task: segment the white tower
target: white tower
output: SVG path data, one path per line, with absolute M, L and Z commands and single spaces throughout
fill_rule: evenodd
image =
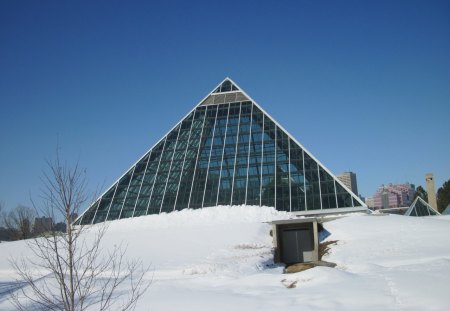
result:
M 435 210 L 437 211 L 437 204 L 436 197 L 435 186 L 434 177 L 432 173 L 428 173 L 424 176 L 426 177 L 426 181 L 428 198 L 428 202 L 431 207 Z

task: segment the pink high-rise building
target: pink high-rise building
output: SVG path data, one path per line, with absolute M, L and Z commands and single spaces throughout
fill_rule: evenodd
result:
M 415 189 L 414 185 L 407 183 L 403 184 L 399 184 L 393 185 L 394 184 L 385 185 L 381 186 L 376 192 L 373 196 L 374 207 L 375 209 L 388 208 L 401 207 L 405 207 L 410 205 L 414 197 Z

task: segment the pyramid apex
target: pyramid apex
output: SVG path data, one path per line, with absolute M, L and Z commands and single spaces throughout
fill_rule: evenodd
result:
M 240 90 L 235 84 L 229 77 L 226 77 L 220 84 L 212 93 L 223 93 L 227 92 L 240 91 Z

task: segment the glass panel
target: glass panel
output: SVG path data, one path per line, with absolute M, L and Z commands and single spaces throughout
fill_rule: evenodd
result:
M 291 140 L 290 143 L 290 158 L 291 163 L 290 167 L 291 173 L 291 211 L 305 211 L 305 190 L 304 186 L 305 182 L 305 178 L 303 170 L 303 154 L 302 150 L 295 142 Z
M 107 220 L 114 220 L 119 218 L 120 214 L 125 198 L 128 188 L 133 172 L 133 168 L 127 172 L 120 180 L 117 187 L 107 218 Z
M 222 161 L 222 155 L 225 142 L 225 137 L 229 104 L 224 104 L 219 106 L 217 116 L 214 138 L 211 150 L 211 156 L 209 160 L 209 168 L 206 186 L 204 190 L 204 199 L 203 205 L 204 207 L 216 205 L 218 186 L 219 186 L 220 170 L 221 165 Z
M 418 200 L 417 200 L 415 204 L 414 209 L 416 215 L 414 216 L 429 216 L 430 214 L 430 208 L 428 208 L 420 199 Z
M 338 202 L 338 206 L 339 208 L 346 207 L 352 207 L 352 196 L 337 182 L 335 182 L 336 189 Z
M 237 142 L 237 146 L 236 151 L 237 151 L 234 170 L 234 179 L 232 199 L 232 205 L 240 205 L 245 204 L 245 200 L 247 179 L 247 172 L 249 152 L 250 133 L 251 111 L 251 103 L 247 102 L 241 104 L 241 109 L 239 130 Z
M 198 117 L 204 114 L 199 112 L 194 111 L 181 125 L 181 133 L 179 134 L 178 143 L 176 147 L 177 152 L 175 154 L 174 158 L 174 162 L 172 166 L 173 175 L 169 177 L 168 186 L 169 192 L 170 194 L 163 204 L 163 211 L 169 212 L 175 209 L 176 202 L 178 197 L 181 179 L 185 165 L 188 151 L 191 143 L 192 133 L 193 129 L 195 132 L 199 126 L 199 120 L 194 117 L 195 114 Z M 197 111 L 203 111 L 202 109 Z
M 181 176 L 183 165 L 185 158 L 186 149 L 188 145 L 190 132 L 191 132 L 192 118 L 193 114 L 191 114 L 189 118 L 185 119 L 181 124 L 181 128 L 180 131 L 173 155 L 169 176 L 167 180 L 166 187 L 163 204 L 161 208 L 161 212 L 169 212 L 173 211 L 177 194 L 179 182 Z
M 249 138 L 250 142 L 248 175 L 247 190 L 247 199 L 246 204 L 259 206 L 260 202 L 261 172 L 262 153 L 263 123 L 263 116 L 261 111 L 254 105 L 253 106 L 252 118 L 251 125 L 251 134 Z
M 228 80 L 227 80 L 222 83 L 220 92 L 227 92 L 231 91 L 231 87 L 232 85 L 230 81 Z
M 188 142 L 186 151 L 184 157 L 184 161 L 182 171 L 179 182 L 178 192 L 176 196 L 176 200 L 175 205 L 176 210 L 180 210 L 188 207 L 189 199 L 196 162 L 198 151 L 199 153 L 199 148 L 202 131 L 203 123 L 206 122 L 206 111 L 205 107 L 198 107 L 195 111 L 195 113 L 192 125 L 191 135 Z
M 163 198 L 170 167 L 174 152 L 180 126 L 175 129 L 167 136 L 165 145 L 160 160 L 154 184 L 150 194 L 150 202 L 148 206 L 147 214 L 156 214 L 160 213 Z
M 135 166 L 134 171 L 128 190 L 120 218 L 127 218 L 133 216 L 133 212 L 140 188 L 147 164 L 150 154 L 151 153 L 147 153 L 147 155 L 140 160 Z
M 134 217 L 144 215 L 146 214 L 148 204 L 151 192 L 157 171 L 161 156 L 164 145 L 165 140 L 161 140 L 158 144 L 152 151 L 150 155 L 149 160 L 142 183 L 138 196 L 134 213 Z
M 178 144 L 180 140 L 183 141 L 190 131 L 189 127 L 184 126 L 184 121 L 176 131 L 176 141 L 171 144 L 173 145 L 168 147 L 167 153 L 170 157 L 170 162 L 166 179 L 165 180 L 164 188 L 161 187 L 162 191 L 162 197 L 160 201 L 162 200 L 161 208 L 161 212 L 169 212 L 173 211 L 173 207 L 175 202 L 175 198 L 178 184 L 178 177 L 180 173 L 184 150 L 178 150 Z
M 337 208 L 336 203 L 336 198 L 334 185 L 334 181 L 333 177 L 329 174 L 321 167 L 319 167 L 320 179 L 321 192 L 322 198 L 322 208 L 325 209 L 333 208 Z
M 100 203 L 96 213 L 95 218 L 93 223 L 97 223 L 105 221 L 108 212 L 109 206 L 110 208 L 112 198 L 114 194 L 115 189 L 117 185 L 117 183 L 107 191 L 103 196 L 100 201 Z
M 95 214 L 97 208 L 99 203 L 99 201 L 96 201 L 95 203 L 91 205 L 91 206 L 84 214 L 81 220 L 80 224 L 84 225 L 91 224 Z
M 428 208 L 429 214 L 432 215 L 437 215 L 436 211 L 433 209 L 429 207 Z
M 218 205 L 230 205 L 231 201 L 232 188 L 233 180 L 234 166 L 236 154 L 236 144 L 238 133 L 239 121 L 240 105 L 241 104 L 237 103 L 230 104 L 228 122 L 226 132 L 226 137 L 224 145 L 223 156 L 221 167 L 221 175 L 218 194 Z
M 415 207 L 416 214 L 419 216 L 423 216 L 427 215 L 428 217 L 428 214 L 426 210 L 422 204 L 421 205 L 420 201 L 417 201 Z
M 275 165 L 275 126 L 273 122 L 268 118 L 264 116 L 263 148 L 262 182 L 261 205 L 266 206 L 275 206 Z
M 277 210 L 286 211 L 290 211 L 290 200 L 289 177 L 289 147 L 288 136 L 280 129 L 276 127 L 277 134 L 276 143 L 276 152 L 277 156 L 276 169 L 276 204 Z
M 362 206 L 360 202 L 359 204 L 359 202 L 356 198 L 352 197 L 353 201 L 353 206 L 355 207 Z
M 320 202 L 319 180 L 318 173 L 318 167 L 316 162 L 305 152 L 304 153 L 305 180 L 305 185 L 307 205 L 307 210 L 321 209 Z
M 215 123 L 216 116 L 218 112 L 217 106 L 209 106 L 206 113 L 206 117 L 205 122 L 203 127 L 202 140 L 202 145 L 200 148 L 197 165 L 193 180 L 191 198 L 189 208 L 197 209 L 202 207 L 202 204 L 206 179 L 209 160 L 210 155 L 213 144 Z

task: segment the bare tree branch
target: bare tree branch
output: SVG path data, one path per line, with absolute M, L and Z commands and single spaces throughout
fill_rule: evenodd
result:
M 125 261 L 126 248 L 120 244 L 107 253 L 102 252 L 101 243 L 108 226 L 104 224 L 89 226 L 74 225 L 73 221 L 87 199 L 85 173 L 76 165 L 73 169 L 62 163 L 57 152 L 55 161 L 47 162 L 49 171 L 43 175 L 43 185 L 42 197 L 43 205 L 39 208 L 42 214 L 53 219 L 62 216 L 68 229 L 65 234 L 55 230 L 53 224 L 49 233 L 42 237 L 29 240 L 27 244 L 33 253 L 36 260 L 24 259 L 25 258 L 11 260 L 12 265 L 18 274 L 18 282 L 28 285 L 23 287 L 11 296 L 11 300 L 18 310 L 26 310 L 31 306 L 42 308 L 46 310 L 65 310 L 69 311 L 82 310 L 93 307 L 97 310 L 130 310 L 134 309 L 138 300 L 151 284 L 151 279 L 145 279 L 150 267 L 145 267 L 141 261 L 133 261 L 129 262 Z M 123 287 L 127 288 L 123 293 L 118 290 Z
M 22 205 L 18 205 L 17 207 L 12 210 L 8 213 L 3 213 L 2 221 L 6 229 L 16 232 L 15 240 L 27 239 L 32 237 L 32 225 L 34 221 L 35 217 L 35 213 L 33 209 Z

